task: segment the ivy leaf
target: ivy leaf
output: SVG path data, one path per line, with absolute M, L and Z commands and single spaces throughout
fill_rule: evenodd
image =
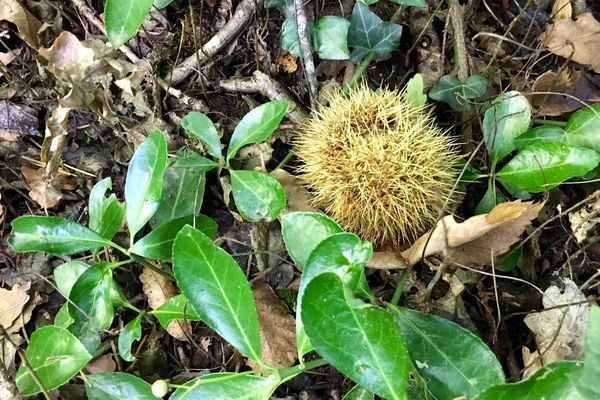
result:
M 574 113 L 569 119 L 565 128 L 570 143 L 576 145 L 592 149 L 600 153 L 600 104 L 595 104 L 595 105 L 581 109 Z
M 200 215 L 194 219 L 190 216 L 169 221 L 159 226 L 147 235 L 136 242 L 128 251 L 135 254 L 154 260 L 170 260 L 172 256 L 172 245 L 178 232 L 186 225 L 190 225 L 194 224 L 195 227 L 206 235 L 213 238 L 217 231 L 217 224 L 210 218 L 204 215 Z
M 149 13 L 153 4 L 153 0 L 107 0 L 105 6 L 104 12 L 107 35 L 112 45 L 116 48 L 121 46 L 137 33 L 137 31 Z
M 318 244 L 323 240 L 333 234 L 343 232 L 343 229 L 332 219 L 322 214 L 314 212 L 291 212 L 282 216 L 281 221 L 283 239 L 285 243 L 287 251 L 294 262 L 300 269 L 303 269 L 311 253 Z
M 113 284 L 112 269 L 114 265 L 110 263 L 103 262 L 91 266 L 83 272 L 72 287 L 69 298 L 69 313 L 74 322 L 69 328 L 70 332 L 72 333 L 81 341 L 88 351 L 92 353 L 96 350 L 99 344 L 99 339 L 98 332 L 109 328 L 112 323 L 114 316 L 114 310 L 110 294 Z
M 235 128 L 229 143 L 229 147 L 227 153 L 227 161 L 234 157 L 240 148 L 248 144 L 259 143 L 267 139 L 275 130 L 283 118 L 288 107 L 288 102 L 284 100 L 278 100 L 269 102 L 255 108 L 245 115 Z
M 600 162 L 600 154 L 593 150 L 557 142 L 541 142 L 529 146 L 519 153 L 496 174 L 497 179 L 514 187 L 534 193 L 543 192 L 554 187 L 570 178 L 582 176 L 597 166 Z
M 406 86 L 405 95 L 407 100 L 417 107 L 420 107 L 426 104 L 427 100 L 427 97 L 424 93 L 424 83 L 423 78 L 421 74 L 415 74 L 408 82 Z
M 159 398 L 153 395 L 151 385 L 140 378 L 128 373 L 116 372 L 100 373 L 86 376 L 87 385 L 86 386 L 86 393 L 89 400 L 159 400 Z
M 230 170 L 232 194 L 237 208 L 241 216 L 245 219 L 252 222 L 257 222 L 263 219 L 274 220 L 285 209 L 286 203 L 286 198 L 284 189 L 278 181 L 269 175 L 258 171 L 242 170 Z
M 96 184 L 91 190 L 89 200 L 89 228 L 96 232 L 103 237 L 110 240 L 118 231 L 122 224 L 125 211 L 124 205 L 118 201 L 114 193 L 107 198 L 105 196 L 106 191 L 112 188 L 112 181 L 109 176 Z
M 569 143 L 569 139 L 565 131 L 562 127 L 554 125 L 546 125 L 531 129 L 514 139 L 515 146 L 519 151 L 533 144 L 546 141 L 553 142 Z
M 387 54 L 393 51 L 399 45 L 402 32 L 402 27 L 395 23 L 385 22 L 374 13 L 370 11 L 368 6 L 357 0 L 353 9 L 348 34 L 348 45 L 355 49 L 351 57 L 353 61 L 359 61 L 371 52 L 377 54 Z
M 131 352 L 131 349 L 133 342 L 139 340 L 141 337 L 141 322 L 142 316 L 140 313 L 136 318 L 131 321 L 126 325 L 125 325 L 118 338 L 118 350 L 121 357 L 126 361 L 133 362 L 135 359 Z
M 313 35 L 314 47 L 321 59 L 326 60 L 347 60 L 350 55 L 348 47 L 348 31 L 351 23 L 345 18 L 336 16 L 322 16 L 316 23 L 312 35 Z
M 181 121 L 181 125 L 190 137 L 194 137 L 200 140 L 207 150 L 208 154 L 217 159 L 222 159 L 220 137 L 213 123 L 206 115 L 199 112 L 189 112 Z
M 417 363 L 418 372 L 427 379 L 429 391 L 437 398 L 457 398 L 463 396 L 472 397 L 484 389 L 497 384 L 503 383 L 505 379 L 501 366 L 495 355 L 483 341 L 462 327 L 446 319 L 400 307 L 390 306 L 392 312 L 402 331 L 411 359 Z M 486 365 L 482 370 L 481 365 Z
M 125 187 L 126 213 L 132 244 L 135 235 L 158 210 L 162 194 L 163 180 L 167 159 L 167 145 L 165 137 L 160 131 L 155 131 L 138 147 L 131 160 L 128 170 Z
M 485 77 L 478 75 L 472 75 L 463 83 L 456 75 L 446 75 L 438 80 L 429 93 L 429 97 L 434 100 L 443 102 L 447 104 L 454 110 L 459 111 L 468 109 L 470 106 L 468 99 L 477 99 L 482 97 L 486 92 L 490 82 Z
M 173 297 L 158 308 L 148 313 L 156 317 L 160 324 L 166 330 L 172 320 L 200 321 L 201 320 L 200 316 L 195 311 L 183 294 L 178 295 Z
M 170 397 L 169 400 L 195 400 L 218 399 L 257 400 L 263 400 L 270 399 L 272 394 L 280 383 L 276 374 L 265 376 L 260 376 L 244 374 L 228 373 L 214 373 L 205 375 L 187 382 L 176 390 Z
M 514 139 L 518 137 L 529 129 L 531 118 L 531 107 L 526 97 L 515 91 L 511 91 L 498 96 L 484 114 L 483 127 L 483 134 L 485 142 L 493 163 L 502 159 L 515 149 Z
M 69 332 L 65 329 L 57 326 L 45 326 L 35 331 L 31 336 L 25 355 L 30 365 L 46 390 L 53 390 L 67 382 L 91 360 L 92 356 L 80 342 Z M 26 367 L 22 363 L 15 378 L 17 387 L 21 395 L 30 396 L 40 392 L 41 390 Z
M 182 291 L 202 320 L 241 352 L 256 361 L 260 361 L 261 355 L 260 338 L 258 324 L 258 317 L 250 286 L 242 270 L 230 254 L 213 243 L 213 241 L 201 232 L 189 226 L 185 226 L 178 234 L 173 245 L 173 271 L 178 284 Z
M 562 361 L 549 364 L 540 369 L 527 380 L 515 383 L 507 383 L 493 386 L 476 395 L 472 400 L 504 400 L 527 399 L 561 400 L 570 399 L 574 400 L 583 398 L 575 394 L 575 389 L 573 383 L 578 377 L 581 372 L 583 365 L 582 363 L 570 361 Z
M 70 255 L 80 253 L 85 251 L 112 245 L 110 241 L 84 226 L 74 221 L 64 218 L 27 215 L 16 218 L 11 223 L 13 230 L 8 240 L 9 245 L 17 252 L 46 252 L 55 255 Z
M 410 363 L 406 346 L 399 328 L 391 315 L 381 308 L 365 303 L 353 297 L 335 272 L 326 272 L 315 277 L 308 283 L 303 296 L 302 320 L 309 338 L 318 353 L 335 368 L 369 391 L 390 400 L 405 400 Z

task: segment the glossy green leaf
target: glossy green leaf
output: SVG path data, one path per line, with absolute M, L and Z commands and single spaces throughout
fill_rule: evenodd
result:
M 563 362 L 552 363 L 540 369 L 527 380 L 516 383 L 507 383 L 494 386 L 487 389 L 475 396 L 472 400 L 505 400 L 530 399 L 559 400 L 587 400 L 578 394 L 574 386 L 574 382 L 582 371 L 582 363 L 570 361 L 561 361 Z
M 446 75 L 438 80 L 429 93 L 429 97 L 434 100 L 443 102 L 447 104 L 453 109 L 457 111 L 465 110 L 469 108 L 471 104 L 470 100 L 478 99 L 485 95 L 490 82 L 484 77 L 480 75 L 470 75 L 464 83 L 456 75 Z
M 296 331 L 298 354 L 300 359 L 313 349 L 304 329 L 302 319 L 302 310 L 303 298 L 306 287 L 314 277 L 326 272 L 335 272 L 342 278 L 345 285 L 354 293 L 358 288 L 362 292 L 369 292 L 364 276 L 364 265 L 371 259 L 373 250 L 371 243 L 367 241 L 363 241 L 353 233 L 342 232 L 328 236 L 319 243 L 310 254 L 303 271 L 297 297 L 296 314 Z
M 71 317 L 69 313 L 68 307 L 68 303 L 64 303 L 60 308 L 58 312 L 55 316 L 53 323 L 53 325 L 66 329 L 70 326 L 71 326 L 74 321 Z
M 343 400 L 374 400 L 374 397 L 367 390 L 357 385 L 356 386 L 346 393 L 342 399 Z
M 205 147 L 208 153 L 213 157 L 218 159 L 222 158 L 220 137 L 213 123 L 206 115 L 199 112 L 189 112 L 181 121 L 181 125 L 190 137 L 194 137 L 200 140 Z
M 170 165 L 166 169 L 164 175 L 162 196 L 159 207 L 150 222 L 153 228 L 169 221 L 191 215 L 198 215 L 202 206 L 205 187 L 205 172 L 209 171 L 217 167 L 216 163 L 201 156 L 193 152 L 189 151 L 184 153 Z
M 592 149 L 600 153 L 600 104 L 595 104 L 595 105 L 581 109 L 574 113 L 569 119 L 565 128 L 570 143 L 576 145 Z
M 86 388 L 86 393 L 89 400 L 156 400 L 160 399 L 152 394 L 151 385 L 140 378 L 131 374 L 119 372 L 111 372 L 107 373 L 99 373 L 86 376 L 87 383 Z
M 209 237 L 214 237 L 218 228 L 217 224 L 210 218 L 203 215 L 198 215 L 195 219 L 190 216 L 169 221 L 157 227 L 147 235 L 136 242 L 129 250 L 132 253 L 154 260 L 170 260 L 172 256 L 172 245 L 178 232 L 186 225 L 192 225 Z
M 513 141 L 518 150 L 522 150 L 530 145 L 545 141 L 568 143 L 568 139 L 565 131 L 562 127 L 554 125 L 545 125 L 531 129 L 519 136 Z
M 390 306 L 403 334 L 411 358 L 416 364 L 419 373 L 429 380 L 428 388 L 435 397 L 441 399 L 451 399 L 463 396 L 472 397 L 484 389 L 497 384 L 503 383 L 505 379 L 501 365 L 489 347 L 479 338 L 459 325 L 443 318 L 400 307 Z
M 213 373 L 191 380 L 180 387 L 170 396 L 169 400 L 234 400 L 269 400 L 272 394 L 277 387 L 279 383 L 276 375 L 265 376 L 267 377 L 246 374 L 224 373 Z
M 405 400 L 410 363 L 406 347 L 398 325 L 390 314 L 381 308 L 365 303 L 353 297 L 338 276 L 332 272 L 326 272 L 315 277 L 308 283 L 302 298 L 302 318 L 306 332 L 317 352 L 334 367 L 367 390 L 390 400 Z
M 235 128 L 229 143 L 229 147 L 227 153 L 227 161 L 234 157 L 240 148 L 246 145 L 254 143 L 259 143 L 267 139 L 275 130 L 284 117 L 288 107 L 288 102 L 284 100 L 278 100 L 269 102 L 255 108 L 245 115 Z
M 137 31 L 149 13 L 153 4 L 153 0 L 107 0 L 104 9 L 106 33 L 112 45 L 117 48 L 121 46 L 137 33 Z
M 513 270 L 518 264 L 523 252 L 523 247 L 520 245 L 518 245 L 512 249 L 508 252 L 497 257 L 494 262 L 494 268 L 506 272 Z
M 487 148 L 493 162 L 501 160 L 516 148 L 514 140 L 528 130 L 531 120 L 531 107 L 527 98 L 518 92 L 514 91 L 510 91 L 497 97 L 486 111 L 484 115 L 483 126 L 483 133 Z
M 111 245 L 111 242 L 90 229 L 74 221 L 65 218 L 27 215 L 14 219 L 11 223 L 13 230 L 8 240 L 8 242 L 13 249 L 18 252 L 30 252 L 34 251 L 45 252 L 55 255 L 70 255 L 80 253 L 84 251 L 103 247 Z
M 285 208 L 286 204 L 286 197 L 284 189 L 276 179 L 267 174 L 258 171 L 244 170 L 230 170 L 232 194 L 237 208 L 241 216 L 245 219 L 252 222 L 257 222 L 263 219 L 272 220 L 276 219 Z
M 301 51 L 298 32 L 297 22 L 295 16 L 291 15 L 286 18 L 282 24 L 281 43 L 281 48 L 292 55 L 296 57 L 301 57 Z
M 498 190 L 491 183 L 488 183 L 488 188 L 486 192 L 477 206 L 475 210 L 475 214 L 477 215 L 489 213 L 496 205 L 507 201 Z
M 181 294 L 171 298 L 161 306 L 158 308 L 148 313 L 156 317 L 162 327 L 166 330 L 171 321 L 176 320 L 199 321 L 202 319 L 200 317 L 195 311 L 192 306 L 187 300 L 183 294 Z
M 69 332 L 65 329 L 57 326 L 46 326 L 36 330 L 31 336 L 29 345 L 25 351 L 25 355 L 30 365 L 42 383 L 45 389 L 52 390 L 67 382 L 91 360 L 92 356 L 78 340 Z M 15 381 L 20 394 L 24 396 L 29 396 L 41 391 L 26 367 L 22 363 L 16 375 Z
M 56 285 L 59 291 L 65 298 L 69 298 L 70 293 L 73 286 L 78 279 L 90 266 L 82 261 L 74 260 L 73 261 L 67 262 L 60 265 L 54 269 L 53 273 Z
M 596 379 L 600 376 L 600 349 L 598 345 L 598 339 L 600 336 L 600 307 L 594 305 L 590 310 L 588 318 L 588 324 L 586 332 L 585 345 L 585 362 L 579 378 L 576 382 L 577 391 L 586 399 L 596 399 L 600 398 L 600 388 L 597 383 Z
M 126 215 L 132 243 L 135 235 L 146 224 L 159 208 L 162 195 L 163 177 L 166 168 L 167 156 L 167 145 L 165 137 L 160 131 L 156 131 L 147 137 L 145 141 L 138 147 L 131 160 L 128 170 L 125 187 Z
M 105 194 L 107 190 L 112 189 L 112 181 L 109 176 L 96 184 L 91 190 L 89 200 L 89 228 L 96 232 L 101 236 L 110 240 L 118 231 L 122 224 L 125 211 L 124 205 L 118 201 L 114 193 L 107 198 Z
M 408 101 L 412 103 L 417 107 L 420 107 L 425 105 L 427 101 L 427 97 L 424 93 L 424 85 L 423 76 L 417 73 L 409 80 L 406 86 L 405 92 L 405 96 Z
M 99 263 L 91 266 L 83 272 L 72 287 L 69 298 L 69 314 L 74 319 L 74 323 L 69 327 L 70 332 L 76 336 L 92 354 L 99 344 L 99 337 L 98 332 L 107 329 L 111 326 L 114 316 L 114 310 L 111 297 L 111 288 L 114 284 L 112 274 L 113 263 Z
M 242 353 L 254 360 L 260 360 L 261 351 L 257 312 L 250 286 L 242 270 L 231 255 L 213 243 L 213 241 L 201 232 L 189 226 L 185 226 L 176 237 L 173 247 L 173 271 L 178 284 L 182 291 L 202 320 Z
M 314 47 L 321 59 L 326 60 L 347 60 L 350 55 L 347 42 L 348 32 L 351 23 L 346 18 L 335 16 L 323 16 L 314 25 L 313 35 Z
M 600 154 L 593 150 L 557 142 L 541 142 L 530 146 L 521 151 L 500 170 L 496 176 L 498 180 L 523 190 L 534 193 L 546 191 L 571 178 L 582 176 L 597 166 L 600 162 Z
M 291 212 L 282 216 L 281 221 L 283 239 L 285 243 L 287 251 L 294 262 L 300 269 L 303 269 L 310 254 L 321 241 L 333 234 L 343 232 L 343 229 L 332 219 L 320 213 L 312 212 Z
M 141 329 L 141 323 L 142 315 L 140 314 L 127 324 L 123 329 L 119 335 L 118 342 L 118 348 L 119 354 L 124 360 L 129 362 L 134 361 L 135 358 L 132 353 L 131 349 L 133 342 L 139 340 L 141 337 L 142 330 Z
M 388 54 L 398 47 L 403 28 L 400 25 L 384 21 L 378 16 L 370 10 L 368 6 L 358 0 L 355 4 L 350 21 L 351 23 L 348 33 L 348 45 L 355 49 L 351 59 L 354 61 L 359 61 L 370 52 L 377 54 Z

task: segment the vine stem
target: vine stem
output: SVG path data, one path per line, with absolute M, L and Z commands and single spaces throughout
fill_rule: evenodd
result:
M 398 304 L 406 284 L 409 275 L 407 270 L 403 270 L 400 275 L 399 280 L 396 287 L 392 298 L 390 302 L 391 305 L 397 306 Z
M 372 52 L 369 52 L 362 61 L 357 68 L 354 73 L 352 77 L 344 86 L 341 93 L 347 94 L 350 90 L 354 88 L 374 58 L 376 53 Z
M 305 371 L 319 367 L 329 363 L 323 359 L 315 359 L 317 360 L 312 360 L 305 363 L 288 368 L 282 369 L 278 371 L 278 374 L 282 383 L 287 380 Z
M 534 124 L 547 125 L 554 125 L 558 126 L 563 127 L 567 125 L 567 122 L 563 121 L 558 121 L 542 119 L 534 119 L 533 122 Z

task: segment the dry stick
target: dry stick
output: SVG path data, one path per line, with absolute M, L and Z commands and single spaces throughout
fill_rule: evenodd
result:
M 181 64 L 176 67 L 162 79 L 170 85 L 174 85 L 183 81 L 204 63 L 212 58 L 231 42 L 235 39 L 248 23 L 252 17 L 262 6 L 264 0 L 243 0 L 239 4 L 230 20 L 207 42 L 194 54 L 185 59 Z
M 302 64 L 303 64 L 305 76 L 308 83 L 311 107 L 313 110 L 317 108 L 318 85 L 316 77 L 315 67 L 312 52 L 312 47 L 310 43 L 310 34 L 307 17 L 301 0 L 294 0 L 294 11 L 297 24 L 297 31 L 299 40 Z

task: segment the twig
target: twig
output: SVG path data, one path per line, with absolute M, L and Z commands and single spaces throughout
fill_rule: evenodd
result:
M 225 80 L 219 82 L 219 86 L 223 89 L 234 92 L 251 93 L 257 92 L 272 100 L 287 100 L 289 104 L 287 116 L 290 120 L 297 123 L 304 121 L 308 116 L 308 112 L 296 102 L 283 86 L 266 74 L 260 71 L 255 71 L 252 77 L 241 78 L 237 77 Z
M 226 46 L 235 39 L 235 38 L 244 28 L 258 9 L 262 7 L 263 0 L 243 0 L 239 4 L 230 20 L 207 42 L 198 51 L 187 58 L 170 72 L 162 79 L 170 85 L 175 85 L 183 81 L 199 67 L 217 54 Z
M 302 0 L 294 0 L 294 13 L 296 18 L 298 35 L 300 47 L 301 57 L 304 69 L 305 76 L 308 83 L 311 107 L 314 111 L 317 107 L 318 87 L 318 83 L 316 77 L 315 67 L 312 53 L 312 49 L 307 17 L 304 9 Z

